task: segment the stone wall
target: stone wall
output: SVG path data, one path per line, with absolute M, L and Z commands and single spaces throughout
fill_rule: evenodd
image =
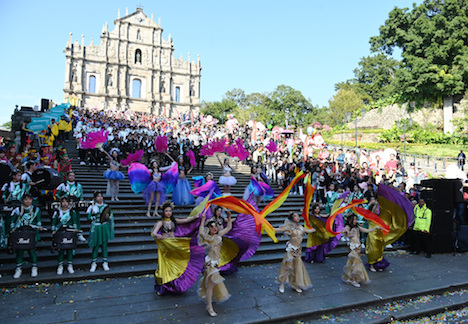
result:
M 380 109 L 375 109 L 367 112 L 364 118 L 358 120 L 357 125 L 358 128 L 380 128 L 387 129 L 392 128 L 396 121 L 409 118 L 410 116 L 417 123 L 421 125 L 430 124 L 434 124 L 443 129 L 443 108 L 423 108 L 415 111 L 410 114 L 406 111 L 407 103 L 400 107 L 396 104 Z M 460 118 L 465 116 L 468 109 L 468 99 L 464 99 L 459 102 L 454 104 L 454 109 L 453 118 Z M 347 124 L 349 129 L 354 129 L 355 125 L 354 120 Z

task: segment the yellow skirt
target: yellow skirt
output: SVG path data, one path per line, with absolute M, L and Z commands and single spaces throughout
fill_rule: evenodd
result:
M 288 251 L 286 252 L 281 265 L 277 279 L 277 282 L 281 283 L 285 280 L 284 282 L 288 284 L 295 289 L 298 288 L 305 290 L 311 287 L 312 283 L 301 257 L 302 256 L 302 252 L 301 248 L 296 250 Z
M 200 282 L 198 292 L 199 296 L 206 302 L 206 292 L 208 284 L 210 283 L 214 286 L 213 290 L 212 299 L 213 302 L 220 303 L 225 301 L 229 299 L 231 295 L 229 293 L 224 283 L 224 278 L 220 274 L 218 268 L 214 267 L 211 264 L 207 263 L 205 265 L 205 270 L 201 281 Z
M 350 251 L 347 262 L 344 268 L 344 271 L 342 275 L 342 280 L 347 283 L 351 283 L 354 281 L 361 284 L 366 284 L 370 283 L 370 279 L 363 263 L 360 256 L 360 253 L 357 251 L 361 249 L 355 249 Z

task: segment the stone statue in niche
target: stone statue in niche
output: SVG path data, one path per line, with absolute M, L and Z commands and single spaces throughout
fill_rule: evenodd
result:
M 167 51 L 164 51 L 162 55 L 163 56 L 162 59 L 164 65 L 168 65 L 169 61 L 169 56 Z
M 160 93 L 164 93 L 166 92 L 165 85 L 165 81 L 162 81 L 160 87 Z
M 113 87 L 113 81 L 112 74 L 109 74 L 107 77 L 107 86 L 109 87 Z
M 71 75 L 71 81 L 73 82 L 77 82 L 77 74 L 75 69 L 73 69 Z
M 141 41 L 142 39 L 140 29 L 138 29 L 137 32 L 137 37 L 136 37 L 138 41 Z

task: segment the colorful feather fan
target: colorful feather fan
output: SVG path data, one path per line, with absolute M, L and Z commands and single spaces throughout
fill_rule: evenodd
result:
M 166 136 L 157 136 L 156 140 L 155 141 L 155 147 L 157 152 L 161 153 L 168 150 L 168 140 Z
M 148 184 L 152 181 L 150 172 L 148 168 L 144 165 L 140 163 L 136 162 L 130 165 L 128 172 L 128 176 L 132 191 L 137 194 L 144 190 Z
M 249 155 L 249 153 L 247 149 L 245 149 L 242 139 L 239 138 L 235 140 L 235 144 L 228 146 L 225 150 L 228 155 L 232 157 L 238 157 L 240 161 L 245 160 Z
M 218 138 L 214 140 L 205 144 L 200 151 L 200 155 L 209 156 L 211 156 L 218 152 L 223 152 L 225 149 L 226 139 L 220 139 Z
M 270 140 L 270 141 L 265 147 L 270 153 L 274 153 L 278 151 L 278 147 L 277 146 L 274 142 L 275 141 Z
M 192 150 L 189 150 L 186 154 L 187 157 L 189 158 L 190 162 L 192 168 L 195 168 L 196 166 L 196 161 L 194 153 Z
M 134 162 L 139 162 L 143 156 L 144 155 L 144 151 L 143 150 L 139 150 L 132 154 L 129 154 L 126 159 L 121 160 L 122 165 L 126 166 Z

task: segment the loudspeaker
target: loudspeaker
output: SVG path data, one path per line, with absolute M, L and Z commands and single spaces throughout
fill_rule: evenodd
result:
M 43 99 L 45 98 L 41 99 L 41 111 L 43 112 L 48 110 L 49 108 L 49 100 L 47 99 Z
M 432 239 L 433 253 L 440 253 L 451 252 L 453 249 L 453 239 L 452 235 L 453 229 L 453 208 L 443 210 L 437 209 L 433 210 L 432 217 L 431 231 Z
M 457 179 L 430 179 L 421 181 L 421 186 L 424 188 L 421 193 L 421 197 L 425 199 L 429 208 L 432 210 L 437 209 L 449 209 L 453 208 L 456 203 L 463 202 L 463 189 L 461 180 Z

